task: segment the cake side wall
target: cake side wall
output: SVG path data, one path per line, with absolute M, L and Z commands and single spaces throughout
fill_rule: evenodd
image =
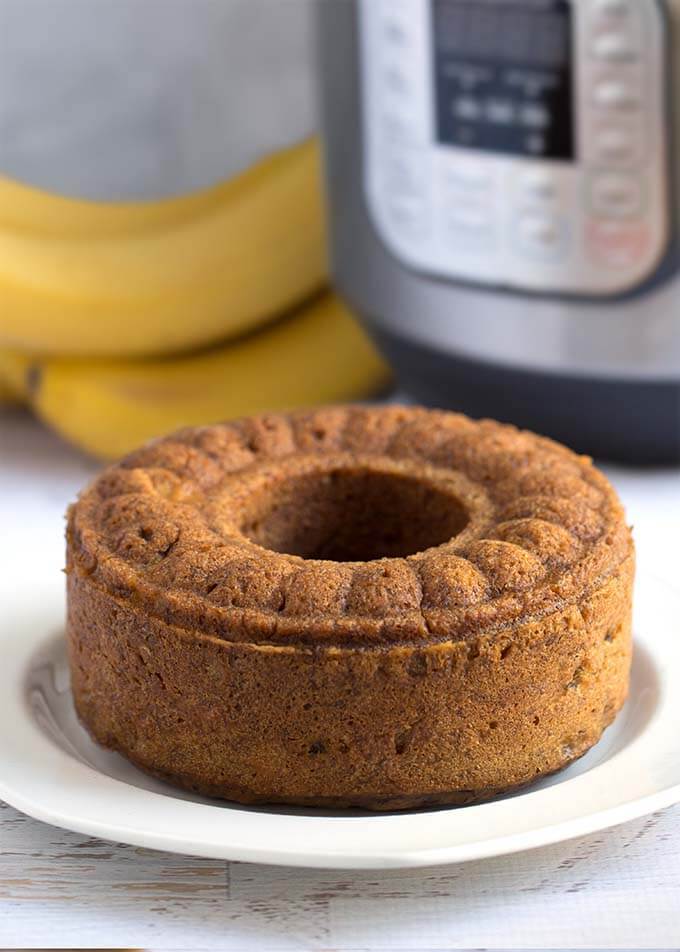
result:
M 631 554 L 599 589 L 580 602 L 539 620 L 466 642 L 384 648 L 319 648 L 232 643 L 172 627 L 97 588 L 87 576 L 72 568 L 68 578 L 68 637 L 74 699 L 79 717 L 97 741 L 124 754 L 143 768 L 194 789 L 232 799 L 388 807 L 411 806 L 429 802 L 465 801 L 517 786 L 565 766 L 592 746 L 620 709 L 626 697 L 631 655 L 631 610 L 634 561 Z

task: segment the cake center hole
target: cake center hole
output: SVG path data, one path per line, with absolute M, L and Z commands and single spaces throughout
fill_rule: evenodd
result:
M 403 557 L 446 542 L 463 530 L 469 519 L 466 509 L 456 496 L 421 479 L 399 474 L 378 472 L 368 469 L 338 469 L 332 471 L 292 476 L 277 483 L 258 499 L 252 500 L 241 526 L 241 531 L 257 544 L 274 551 L 308 558 L 338 561 L 365 561 L 388 557 Z

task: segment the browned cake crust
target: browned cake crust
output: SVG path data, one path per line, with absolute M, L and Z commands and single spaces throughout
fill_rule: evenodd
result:
M 511 789 L 562 768 L 590 748 L 619 711 L 626 697 L 631 651 L 632 542 L 616 492 L 589 461 L 546 439 L 489 421 L 475 422 L 456 414 L 413 408 L 350 408 L 256 418 L 180 432 L 135 452 L 97 478 L 70 510 L 68 524 L 68 634 L 74 698 L 79 716 L 96 740 L 171 783 L 232 800 L 382 809 L 474 801 Z

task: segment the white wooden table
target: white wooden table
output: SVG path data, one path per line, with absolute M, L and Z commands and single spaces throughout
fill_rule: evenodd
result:
M 511 857 L 414 872 L 343 872 L 284 869 L 176 856 L 97 840 L 46 826 L 0 804 L 0 948 L 130 947 L 154 949 L 302 950 L 416 950 L 484 948 L 680 948 L 680 807 L 589 837 Z M 63 508 L 95 467 L 19 412 L 0 415 L 0 526 L 21 527 L 29 545 L 47 530 L 61 533 Z M 641 566 L 680 585 L 673 543 L 680 529 L 680 470 L 642 472 L 610 469 L 635 525 Z

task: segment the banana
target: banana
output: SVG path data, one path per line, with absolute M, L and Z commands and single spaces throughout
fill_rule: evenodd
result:
M 96 238 L 128 237 L 177 226 L 210 210 L 233 185 L 233 180 L 180 196 L 154 201 L 97 202 L 53 194 L 0 175 L 0 230 L 21 232 L 36 237 L 87 241 Z
M 0 350 L 0 405 L 17 405 L 29 403 L 27 392 L 25 370 L 27 359 L 25 355 Z
M 26 403 L 26 393 L 23 373 L 21 367 L 16 366 L 17 362 L 13 355 L 0 350 L 0 408 L 18 406 Z
M 4 377 L 0 376 L 0 409 L 9 406 L 16 406 L 21 404 L 22 400 L 19 394 Z
M 357 399 L 375 394 L 388 385 L 389 372 L 362 330 L 338 298 L 327 292 L 293 314 L 239 341 L 188 356 L 150 360 L 38 358 L 17 354 L 0 354 L 0 373 L 24 387 L 37 414 L 76 446 L 104 459 L 117 458 L 151 438 L 185 425 L 193 425 L 269 410 L 289 409 L 313 404 Z
M 143 355 L 172 353 L 213 343 L 250 330 L 308 298 L 326 284 L 327 274 L 319 151 L 315 139 L 269 157 L 229 182 L 184 198 L 152 203 L 104 205 L 48 196 L 7 181 L 0 183 L 0 346 L 52 354 L 93 355 Z

